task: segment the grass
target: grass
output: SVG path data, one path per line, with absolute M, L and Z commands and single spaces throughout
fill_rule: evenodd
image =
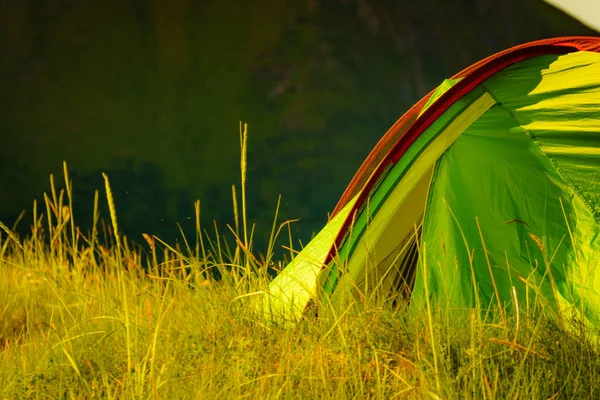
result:
M 317 319 L 305 319 L 293 328 L 265 324 L 251 310 L 271 279 L 267 271 L 273 253 L 272 242 L 263 261 L 252 255 L 252 229 L 246 225 L 243 211 L 240 225 L 235 187 L 236 224 L 230 229 L 236 245 L 230 245 L 218 231 L 210 238 L 200 225 L 200 204 L 196 203 L 196 241 L 183 240 L 183 246 L 173 247 L 147 234 L 142 248 L 120 235 L 109 180 L 105 175 L 106 200 L 111 210 L 109 224 L 103 224 L 98 213 L 99 193 L 94 205 L 94 229 L 84 236 L 77 228 L 70 199 L 71 185 L 65 165 L 63 190 L 57 191 L 52 177 L 51 193 L 46 195 L 43 207 L 34 206 L 31 235 L 21 239 L 10 228 L 0 224 L 0 399 L 55 398 L 160 399 L 219 398 L 408 398 L 427 399 L 600 398 L 600 355 L 585 329 L 567 329 L 558 321 L 520 314 L 503 316 L 499 321 L 484 322 L 476 309 L 458 315 L 448 309 L 428 307 L 423 315 L 379 303 L 348 303 L 344 309 L 324 308 Z M 285 230 L 285 223 L 273 231 L 273 237 Z M 242 132 L 242 148 L 246 147 L 246 130 Z M 241 204 L 245 207 L 243 188 Z M 213 279 L 215 269 L 220 279 Z

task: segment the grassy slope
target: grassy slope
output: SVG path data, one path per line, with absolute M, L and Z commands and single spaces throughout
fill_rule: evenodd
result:
M 202 199 L 204 211 L 221 223 L 230 220 L 230 185 L 236 175 L 238 150 L 232 144 L 239 119 L 249 122 L 253 130 L 249 196 L 251 219 L 260 222 L 259 228 L 266 230 L 278 195 L 283 194 L 282 212 L 299 219 L 297 237 L 305 239 L 325 222 L 326 215 L 372 146 L 404 111 L 442 80 L 486 56 L 516 44 L 545 37 L 593 32 L 540 0 L 469 1 L 305 0 L 231 0 L 225 8 L 219 0 L 203 1 L 89 0 L 84 2 L 38 1 L 0 1 L 0 110 L 0 134 L 5 151 L 0 157 L 0 191 L 12 192 L 10 196 L 0 196 L 0 217 L 11 220 L 47 188 L 46 177 L 66 160 L 80 177 L 75 203 L 87 206 L 92 192 L 101 182 L 100 171 L 110 172 L 116 192 L 122 193 L 120 212 L 124 217 L 123 230 L 139 238 L 139 232 L 176 233 L 174 221 L 185 222 L 189 211 L 178 202 Z M 151 173 L 142 171 L 146 162 L 154 167 Z
M 440 309 L 432 311 L 432 318 L 383 305 L 354 303 L 343 309 L 322 309 L 318 319 L 306 319 L 293 328 L 265 325 L 252 311 L 268 281 L 263 264 L 255 261 L 240 247 L 227 249 L 222 243 L 198 239 L 182 252 L 147 236 L 149 253 L 117 236 L 100 241 L 93 232 L 88 239 L 77 236 L 67 196 L 51 194 L 29 239 L 19 240 L 3 225 L 0 248 L 0 398 L 182 398 L 395 398 L 592 398 L 600 396 L 600 356 L 584 331 L 567 330 L 548 319 L 528 317 L 525 309 L 505 322 L 482 322 L 473 310 L 460 319 L 451 310 Z M 207 267 L 222 270 L 222 281 L 207 280 L 203 274 Z M 74 236 L 79 243 L 77 252 L 73 250 Z

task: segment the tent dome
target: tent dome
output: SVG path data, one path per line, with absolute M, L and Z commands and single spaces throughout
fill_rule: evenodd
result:
M 410 299 L 410 307 L 418 309 L 426 298 L 455 307 L 510 307 L 513 302 L 529 302 L 535 297 L 556 310 L 574 312 L 597 325 L 600 321 L 600 248 L 600 38 L 566 37 L 527 43 L 486 58 L 447 80 L 404 114 L 376 145 L 342 195 L 325 227 L 270 284 L 268 310 L 290 319 L 299 317 L 313 299 L 380 296 L 395 301 L 400 297 Z

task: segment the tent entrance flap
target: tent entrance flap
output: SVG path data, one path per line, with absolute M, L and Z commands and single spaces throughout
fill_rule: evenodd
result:
M 377 288 L 387 291 L 399 280 L 400 267 L 408 267 L 401 263 L 403 251 L 411 251 L 410 241 L 418 232 L 425 210 L 427 195 L 435 164 L 442 155 L 466 129 L 491 108 L 496 103 L 488 93 L 484 92 L 480 96 L 471 101 L 470 105 L 446 116 L 447 123 L 430 128 L 440 130 L 432 133 L 434 138 L 411 162 L 398 183 L 391 184 L 384 181 L 394 179 L 394 169 L 407 165 L 399 163 L 389 172 L 377 192 L 382 201 L 375 213 L 368 204 L 362 211 L 368 218 L 359 218 L 347 240 L 341 249 L 340 254 L 351 254 L 347 259 L 341 258 L 346 264 L 342 275 L 335 270 L 331 270 L 338 275 L 331 277 L 331 272 L 329 279 L 337 279 L 336 296 L 345 296 L 351 292 L 363 293 L 370 288 Z

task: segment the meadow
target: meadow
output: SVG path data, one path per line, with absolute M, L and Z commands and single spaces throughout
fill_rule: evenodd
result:
M 242 398 L 513 399 L 600 398 L 600 358 L 596 336 L 573 321 L 568 326 L 546 314 L 522 310 L 501 320 L 481 318 L 481 310 L 471 310 L 459 316 L 448 308 L 436 308 L 427 313 L 411 313 L 405 305 L 355 301 L 338 308 L 321 307 L 318 317 L 307 317 L 291 327 L 270 323 L 255 312 L 272 276 L 266 269 L 284 267 L 285 260 L 273 260 L 273 239 L 262 257 L 252 250 L 252 228 L 245 223 L 245 159 L 242 155 L 242 180 L 239 195 L 234 188 L 235 225 L 226 233 L 200 226 L 200 203 L 196 202 L 196 235 L 174 246 L 146 233 L 137 244 L 120 234 L 109 178 L 105 176 L 105 188 L 95 193 L 93 230 L 84 233 L 78 229 L 71 201 L 72 184 L 65 164 L 62 190 L 51 176 L 51 190 L 40 204 L 34 202 L 30 235 L 20 238 L 12 228 L 0 223 L 0 399 L 56 398 L 63 399 L 141 399 Z M 272 237 L 285 234 L 288 223 L 274 220 Z M 98 203 L 107 201 L 111 215 L 100 216 Z

